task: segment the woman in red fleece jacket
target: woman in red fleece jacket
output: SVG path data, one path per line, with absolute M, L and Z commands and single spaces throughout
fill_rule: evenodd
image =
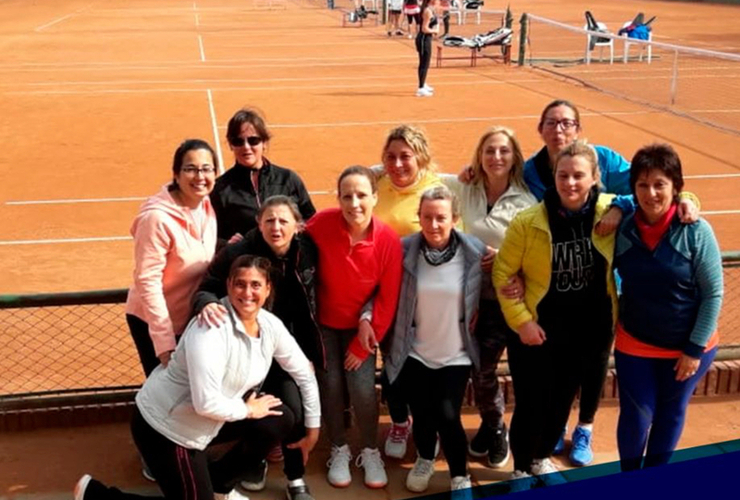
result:
M 356 465 L 365 468 L 365 485 L 372 488 L 383 488 L 387 479 L 377 446 L 378 411 L 375 390 L 375 349 L 391 325 L 397 304 L 402 271 L 402 251 L 399 238 L 393 230 L 373 216 L 373 209 L 377 203 L 377 185 L 373 173 L 365 167 L 353 166 L 344 170 L 338 179 L 338 208 L 323 210 L 310 219 L 306 228 L 319 249 L 318 280 L 318 319 L 321 326 L 325 350 L 326 368 L 317 370 L 321 390 L 322 410 L 332 447 L 328 476 L 329 483 L 336 487 L 347 487 L 351 481 L 349 466 L 351 455 L 346 439 L 343 414 L 345 383 L 348 390 L 360 430 L 362 450 Z M 372 320 L 360 320 L 362 308 L 372 297 L 374 301 Z

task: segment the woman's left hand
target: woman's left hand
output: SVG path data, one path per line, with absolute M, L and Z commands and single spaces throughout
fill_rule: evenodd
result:
M 699 218 L 699 209 L 691 199 L 687 198 L 680 198 L 677 209 L 677 214 L 682 224 L 691 224 L 697 222 Z
M 612 206 L 595 226 L 595 233 L 600 236 L 608 236 L 616 231 L 623 217 L 622 210 L 616 206 Z
M 300 449 L 302 453 L 304 466 L 306 465 L 311 451 L 313 450 L 319 438 L 319 428 L 306 428 L 306 436 L 295 443 L 287 444 L 287 448 L 292 449 Z
M 374 330 L 371 324 L 367 319 L 364 319 L 359 322 L 357 337 L 361 347 L 369 353 L 373 353 L 377 345 L 377 342 Z
M 482 257 L 481 262 L 481 267 L 482 271 L 486 273 L 490 273 L 492 269 L 493 263 L 497 252 L 494 248 L 487 246 L 486 249 L 486 254 Z
M 700 359 L 694 358 L 683 353 L 674 367 L 674 371 L 676 371 L 676 375 L 675 380 L 681 382 L 686 380 L 696 374 L 700 364 Z
M 363 362 L 364 361 L 352 353 L 348 351 L 346 354 L 345 359 L 344 366 L 345 370 L 350 371 L 354 371 L 360 368 Z

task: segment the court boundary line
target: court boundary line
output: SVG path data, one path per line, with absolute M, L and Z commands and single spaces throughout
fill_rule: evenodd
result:
M 77 15 L 77 12 L 72 12 L 74 13 L 71 13 L 56 19 L 46 24 L 41 26 L 34 29 L 35 32 L 40 32 L 48 28 L 76 15 Z
M 198 34 L 198 39 L 200 54 L 201 62 L 206 62 L 206 58 L 204 48 L 203 40 L 202 35 Z
M 212 127 L 212 131 L 214 135 L 214 141 L 217 155 L 219 163 L 218 172 L 219 176 L 224 173 L 224 164 L 220 141 L 218 134 L 218 128 L 214 104 L 211 89 L 207 89 L 207 95 Z

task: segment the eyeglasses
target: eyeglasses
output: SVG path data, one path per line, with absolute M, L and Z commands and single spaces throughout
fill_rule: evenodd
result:
M 207 175 L 215 173 L 215 168 L 212 166 L 208 166 L 200 168 L 196 167 L 189 166 L 181 167 L 181 172 L 187 175 L 196 175 L 200 174 Z
M 229 137 L 228 140 L 229 144 L 234 147 L 241 147 L 247 144 L 253 147 L 257 146 L 263 142 L 263 138 L 259 136 L 250 136 L 245 138 L 239 137 Z
M 564 119 L 558 120 L 552 119 L 544 120 L 543 125 L 545 128 L 554 129 L 560 126 L 564 130 L 569 130 L 579 125 L 578 121 L 571 119 Z

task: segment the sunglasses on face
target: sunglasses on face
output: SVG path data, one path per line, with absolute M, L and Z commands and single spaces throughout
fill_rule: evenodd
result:
M 229 144 L 234 147 L 239 147 L 247 145 L 254 147 L 257 146 L 263 142 L 262 137 L 258 136 L 250 136 L 245 138 L 239 137 L 234 137 L 228 138 Z

